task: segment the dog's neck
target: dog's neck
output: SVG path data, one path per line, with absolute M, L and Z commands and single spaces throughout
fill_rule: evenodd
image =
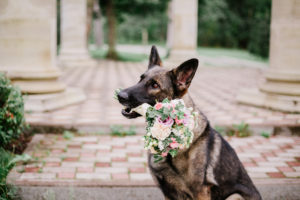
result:
M 196 121 L 194 122 L 197 124 L 193 131 L 194 133 L 194 137 L 193 141 L 194 141 L 199 137 L 201 136 L 208 124 L 208 121 L 206 117 L 196 105 L 188 93 L 187 93 L 181 98 L 183 99 L 185 103 L 188 108 L 191 107 L 193 108 L 193 111 L 195 111 L 199 113 L 199 114 Z

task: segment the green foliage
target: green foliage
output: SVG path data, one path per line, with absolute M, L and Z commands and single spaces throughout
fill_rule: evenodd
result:
M 213 128 L 222 135 L 225 136 L 230 136 L 243 137 L 247 137 L 252 135 L 252 133 L 250 129 L 249 130 L 249 125 L 243 122 L 239 124 L 235 124 L 230 127 L 226 127 L 216 126 Z
M 0 73 L 0 147 L 3 147 L 3 145 L 7 145 L 12 139 L 16 139 L 20 135 L 23 128 L 25 124 L 24 117 L 24 105 L 22 96 L 21 91 L 17 88 L 11 85 L 9 79 L 5 77 L 4 73 Z
M 207 47 L 200 47 L 197 49 L 199 54 L 204 56 L 211 57 L 218 57 L 223 56 L 245 60 L 261 62 L 267 63 L 268 61 L 268 59 L 255 55 L 246 50 L 239 49 L 225 48 Z
M 164 42 L 166 41 L 167 29 L 168 20 L 167 16 L 165 12 L 160 12 L 154 15 L 148 15 L 143 17 L 134 15 L 124 14 L 122 15 L 123 21 L 118 24 L 117 31 L 118 39 L 118 43 L 126 43 L 126 44 L 130 43 L 134 44 L 135 43 L 141 43 L 142 41 L 142 31 L 147 30 L 149 43 L 153 43 L 158 41 L 160 42 Z
M 271 8 L 271 4 L 270 0 L 262 0 L 260 1 L 254 1 L 255 5 L 252 5 L 256 7 L 255 8 L 253 15 L 253 16 L 249 23 L 250 25 L 249 38 L 249 42 L 247 48 L 249 51 L 255 54 L 259 55 L 263 57 L 268 57 L 269 53 L 269 48 L 270 28 Z
M 148 59 L 148 55 L 144 54 L 131 53 L 125 52 L 117 52 L 117 54 L 118 60 L 126 62 L 140 62 Z M 105 58 L 107 54 L 107 50 L 101 48 L 99 49 L 91 50 L 90 52 L 93 58 L 97 59 L 101 59 Z
M 66 131 L 63 132 L 63 138 L 69 140 L 73 138 L 74 136 L 75 135 L 71 132 L 66 130 Z
M 100 6 L 104 13 L 106 12 L 108 1 L 112 1 L 116 10 L 116 14 L 119 22 L 120 21 L 124 20 L 122 14 L 126 13 L 127 14 L 134 15 L 142 17 L 148 16 L 152 16 L 163 12 L 166 11 L 169 0 L 118 0 L 99 0 Z
M 261 135 L 262 137 L 269 138 L 271 134 L 271 133 L 263 131 L 262 130 Z
M 122 125 L 113 125 L 110 127 L 111 131 L 111 135 L 116 136 L 121 136 L 119 137 L 128 136 L 136 135 L 136 127 L 134 126 L 130 126 L 129 129 L 125 129 Z
M 16 191 L 14 187 L 6 184 L 6 178 L 10 170 L 14 167 L 14 163 L 11 162 L 14 157 L 13 154 L 10 153 L 5 151 L 5 150 L 0 147 L 0 200 L 10 200 L 14 199 L 16 195 Z
M 168 21 L 167 12 L 166 12 L 169 0 L 124 0 L 120 1 L 116 0 L 98 0 L 103 13 L 106 18 L 112 16 L 107 16 L 107 9 L 110 1 L 113 3 L 114 11 L 115 16 L 117 21 L 116 26 L 117 35 L 115 39 L 122 43 L 140 43 L 142 38 L 142 29 L 147 30 L 148 36 L 150 42 L 157 41 L 165 42 L 166 38 L 167 26 Z M 107 41 L 110 34 L 108 28 L 108 20 L 105 20 L 104 26 L 105 40 Z
M 268 57 L 269 47 L 270 17 L 271 9 L 271 0 L 245 0 L 241 1 L 237 0 L 198 0 L 199 4 L 198 9 L 198 44 L 204 46 L 217 46 L 248 49 L 251 52 L 264 57 Z
M 234 124 L 229 130 L 227 133 L 228 137 L 229 136 L 246 137 L 251 136 L 252 133 L 251 132 L 249 129 L 249 125 L 243 122 L 239 124 Z
M 17 199 L 18 197 L 17 198 L 16 188 L 15 188 L 11 185 L 7 185 L 6 182 L 6 178 L 10 170 L 14 167 L 16 163 L 21 162 L 27 162 L 32 159 L 29 155 L 25 154 L 21 155 L 15 155 L 7 151 L 0 147 L 0 200 L 8 200 Z
M 142 54 L 138 54 L 123 52 L 118 52 L 118 60 L 125 62 L 141 62 L 148 59 L 148 55 Z

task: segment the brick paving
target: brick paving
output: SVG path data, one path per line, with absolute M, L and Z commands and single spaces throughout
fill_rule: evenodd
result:
M 33 157 L 33 161 L 23 165 L 16 166 L 11 172 L 9 176 L 8 181 L 17 185 L 78 185 L 82 186 L 99 185 L 152 185 L 154 184 L 147 168 L 147 153 L 143 148 L 142 135 L 122 137 L 91 135 L 86 136 L 77 135 L 70 139 L 64 139 L 62 135 L 52 134 L 36 134 L 28 146 L 25 152 Z M 270 180 L 288 179 L 293 181 L 300 180 L 300 137 L 294 137 L 274 136 L 270 138 L 266 138 L 259 136 L 254 136 L 245 138 L 235 138 L 237 137 L 226 138 L 237 152 L 239 157 L 249 174 L 253 179 Z
M 101 61 L 95 67 L 75 68 L 66 69 L 61 78 L 67 85 L 82 88 L 86 94 L 87 100 L 80 104 L 71 106 L 58 110 L 45 113 L 26 113 L 27 122 L 33 125 L 43 125 L 73 127 L 78 128 L 83 127 L 94 128 L 94 132 L 106 129 L 111 125 L 116 124 L 127 126 L 134 125 L 138 127 L 144 127 L 144 122 L 142 118 L 131 120 L 125 119 L 120 113 L 122 106 L 112 98 L 116 88 L 124 88 L 133 85 L 138 81 L 140 74 L 145 71 L 147 63 L 138 63 L 105 61 Z M 197 72 L 191 87 L 191 94 L 194 100 L 208 117 L 213 125 L 228 125 L 237 124 L 244 122 L 254 126 L 300 126 L 300 114 L 291 114 L 239 104 L 236 102 L 235 97 L 241 89 L 255 87 L 264 80 L 262 68 L 220 67 L 200 67 Z

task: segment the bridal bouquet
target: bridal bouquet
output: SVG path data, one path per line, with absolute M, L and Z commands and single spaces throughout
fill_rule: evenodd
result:
M 166 99 L 161 102 L 157 102 L 153 107 L 148 104 L 143 104 L 133 110 L 144 116 L 145 116 L 147 124 L 146 131 L 147 133 L 144 137 L 144 143 L 145 149 L 150 150 L 151 153 L 154 154 L 155 162 L 157 162 L 161 160 L 169 154 L 173 157 L 177 155 L 179 149 L 188 148 L 191 143 L 193 139 L 193 130 L 195 126 L 195 119 L 197 116 L 197 112 L 192 112 L 192 108 L 187 108 L 184 103 L 183 99 L 177 99 L 169 101 L 170 100 Z

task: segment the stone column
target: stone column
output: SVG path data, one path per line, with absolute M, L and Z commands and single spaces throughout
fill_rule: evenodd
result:
M 253 105 L 266 107 L 278 110 L 292 112 L 300 112 L 300 1 L 296 0 L 272 0 L 272 7 L 271 31 L 270 48 L 270 67 L 265 73 L 265 82 L 259 86 L 260 91 L 244 91 L 237 97 L 240 102 L 251 104 Z
M 190 0 L 186 1 L 180 0 L 173 0 L 169 3 L 168 12 L 169 19 L 170 21 L 168 27 L 167 44 L 170 49 L 170 60 L 182 60 L 197 56 L 197 36 L 198 4 L 198 0 Z
M 66 91 L 66 87 L 64 83 L 60 82 L 58 79 L 61 73 L 56 66 L 56 0 L 48 0 L 44 1 L 34 0 L 0 0 L 0 71 L 5 72 L 12 80 L 15 85 L 19 86 L 23 93 L 29 94 L 25 103 L 25 109 L 35 111 L 50 110 L 83 100 L 81 92 L 78 99 L 73 97 L 77 95 L 77 91 L 72 90 L 68 90 L 71 96 L 72 100 L 66 98 L 64 102 L 53 103 L 57 97 L 61 99 L 61 95 L 65 95 Z M 47 102 L 51 96 L 51 107 Z M 35 99 L 33 105 L 31 99 L 33 98 Z
M 63 67 L 91 66 L 97 65 L 96 64 L 95 60 L 91 59 L 88 51 L 87 42 L 87 0 L 61 0 L 61 48 L 59 58 L 59 65 Z

